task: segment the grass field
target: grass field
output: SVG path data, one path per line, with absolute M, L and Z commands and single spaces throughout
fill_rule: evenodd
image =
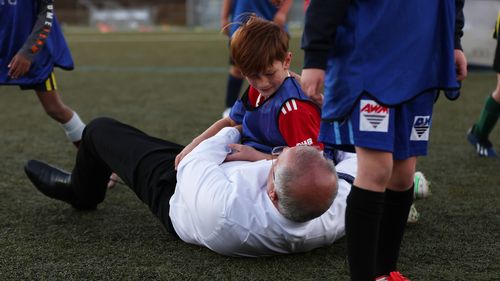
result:
M 73 166 L 75 148 L 67 142 L 60 127 L 45 115 L 34 94 L 2 86 L 0 94 L 0 280 L 347 280 L 345 239 L 331 246 L 303 254 L 253 259 L 223 257 L 203 248 L 186 244 L 172 238 L 128 188 L 121 185 L 109 191 L 106 201 L 94 212 L 77 212 L 67 205 L 47 198 L 36 191 L 25 176 L 22 168 L 27 159 L 39 159 L 69 169 Z M 227 41 L 221 34 L 205 32 L 182 32 L 139 34 L 102 34 L 69 31 L 67 35 L 77 66 L 73 72 L 56 71 L 63 99 L 87 121 L 98 116 L 110 116 L 138 127 L 151 134 L 185 144 L 220 116 L 224 102 L 227 62 Z M 441 98 L 436 105 L 429 156 L 420 160 L 418 167 L 431 180 L 433 196 L 416 204 L 422 215 L 420 221 L 407 229 L 400 259 L 400 269 L 413 280 L 500 280 L 500 160 L 478 158 L 465 139 L 465 133 L 477 117 L 487 94 L 491 93 L 496 81 L 492 72 L 471 73 L 463 88 L 462 97 L 453 103 Z M 302 56 L 299 47 L 299 35 L 294 35 L 292 42 L 294 57 L 293 69 L 299 72 Z M 500 150 L 500 131 L 497 127 L 491 136 Z

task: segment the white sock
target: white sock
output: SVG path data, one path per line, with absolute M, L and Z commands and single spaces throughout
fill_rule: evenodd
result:
M 80 118 L 77 113 L 73 111 L 73 115 L 71 119 L 66 123 L 62 124 L 61 125 L 64 130 L 67 137 L 71 142 L 76 142 L 81 140 L 83 131 L 85 127 L 85 125 Z

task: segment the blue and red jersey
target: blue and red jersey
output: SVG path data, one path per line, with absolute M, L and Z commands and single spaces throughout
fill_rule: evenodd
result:
M 242 144 L 248 145 L 262 152 L 270 153 L 273 147 L 278 146 L 318 145 L 317 138 L 319 132 L 320 120 L 320 110 L 302 91 L 299 84 L 292 77 L 288 77 L 283 83 L 276 93 L 265 99 L 253 87 L 249 87 L 241 99 L 236 102 L 231 111 L 230 117 L 237 123 L 242 125 Z

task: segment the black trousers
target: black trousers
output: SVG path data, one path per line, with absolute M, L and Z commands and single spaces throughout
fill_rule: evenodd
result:
M 171 222 L 169 215 L 169 201 L 175 190 L 176 182 L 176 172 L 174 168 L 175 157 L 185 147 L 168 141 L 152 137 L 137 129 L 109 118 L 102 117 L 92 121 L 86 126 L 78 152 L 75 166 L 72 172 L 72 183 L 80 205 L 92 205 L 99 204 L 104 200 L 110 175 L 114 172 L 132 189 L 141 201 L 148 205 L 152 213 L 157 216 L 169 232 L 177 236 Z

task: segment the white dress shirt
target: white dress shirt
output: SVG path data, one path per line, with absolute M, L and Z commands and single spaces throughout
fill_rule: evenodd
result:
M 293 222 L 282 216 L 274 206 L 267 194 L 266 183 L 271 166 L 271 161 L 265 160 L 254 162 L 238 161 L 223 163 L 228 151 L 227 144 L 239 142 L 240 132 L 233 128 L 224 128 L 215 136 L 204 141 L 183 159 L 178 166 L 176 190 L 170 201 L 170 217 L 177 233 L 184 242 L 204 246 L 222 255 L 237 256 L 258 256 L 302 252 L 331 244 L 344 235 L 344 222 L 346 199 L 350 189 L 350 184 L 343 180 L 339 180 L 339 189 L 336 199 L 328 211 L 316 219 L 302 223 Z M 337 170 L 355 176 L 356 170 L 356 157 L 344 157 L 347 158 L 336 166 Z

